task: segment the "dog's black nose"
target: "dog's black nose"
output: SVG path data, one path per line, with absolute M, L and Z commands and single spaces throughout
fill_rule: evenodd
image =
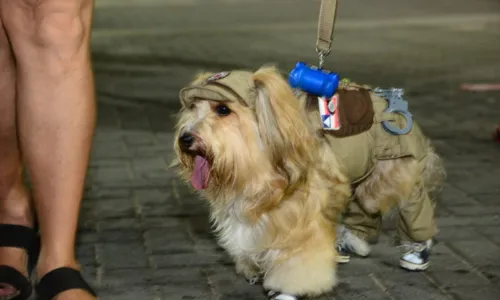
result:
M 195 138 L 192 134 L 185 132 L 187 133 L 183 133 L 179 138 L 179 142 L 182 148 L 186 150 L 190 148 L 193 144 L 195 140 Z

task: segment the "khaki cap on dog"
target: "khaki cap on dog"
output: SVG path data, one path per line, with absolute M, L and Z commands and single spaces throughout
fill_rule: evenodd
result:
M 206 100 L 219 101 L 241 102 L 243 104 L 252 107 L 257 96 L 255 86 L 252 79 L 253 73 L 246 71 L 232 71 L 230 72 L 221 72 L 211 76 L 202 82 L 191 85 L 181 89 L 179 96 L 182 105 L 188 107 L 197 100 L 202 99 Z

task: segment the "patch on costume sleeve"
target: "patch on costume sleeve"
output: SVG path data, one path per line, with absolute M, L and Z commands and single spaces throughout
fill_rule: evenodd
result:
M 339 130 L 341 126 L 339 117 L 338 100 L 338 94 L 334 94 L 331 98 L 322 97 L 318 97 L 318 105 L 321 117 L 322 126 L 324 130 Z

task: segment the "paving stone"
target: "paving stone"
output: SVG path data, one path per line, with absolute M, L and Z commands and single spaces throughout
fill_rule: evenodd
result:
M 89 168 L 90 166 L 89 171 L 92 172 L 94 168 L 98 169 L 99 168 L 116 168 L 125 167 L 129 164 L 121 158 L 109 158 L 107 159 L 94 159 L 90 161 Z
M 458 218 L 454 216 L 443 217 L 437 220 L 438 226 L 443 227 L 472 226 L 481 226 L 496 225 L 500 225 L 500 217 L 493 215 L 488 216 L 466 216 Z
M 103 299 L 118 300 L 135 300 L 139 299 L 144 300 L 156 300 L 160 299 L 161 292 L 156 287 L 140 286 L 133 285 L 129 286 L 122 285 L 121 287 L 114 289 L 100 289 L 100 295 Z
M 86 201 L 92 201 L 104 199 L 128 198 L 131 198 L 133 191 L 130 189 L 122 187 L 123 188 L 101 188 L 93 187 L 86 190 L 84 195 L 85 199 L 89 199 Z
M 477 228 L 472 228 L 465 226 L 456 226 L 454 227 L 443 227 L 439 228 L 439 233 L 437 237 L 438 240 L 448 241 L 463 240 L 473 240 L 477 239 L 478 235 L 478 233 Z
M 441 287 L 446 290 L 451 288 L 468 286 L 472 287 L 484 285 L 488 285 L 489 281 L 479 275 L 475 272 L 463 269 L 461 270 L 449 271 L 445 271 L 435 270 L 435 267 L 430 270 L 426 273 Z
M 431 262 L 432 266 L 432 270 L 439 271 L 451 271 L 460 273 L 461 272 L 467 272 L 472 271 L 473 266 L 471 266 L 470 262 L 467 258 L 463 256 L 461 252 L 457 252 L 456 248 L 449 245 L 448 243 L 453 243 L 448 241 L 439 243 L 433 247 L 431 255 L 432 260 Z
M 82 266 L 82 274 L 86 279 L 90 280 L 93 285 L 97 285 L 98 283 L 98 279 L 99 267 L 95 266 L 85 265 L 87 266 Z
M 149 130 L 151 126 L 147 115 L 144 111 L 136 108 L 120 107 L 118 109 L 118 114 L 120 118 L 121 123 L 120 124 L 122 129 L 127 130 Z
M 140 145 L 128 146 L 128 150 L 132 157 L 148 158 L 150 157 L 160 159 L 166 154 L 172 152 L 173 145 L 155 144 L 150 145 Z M 167 164 L 169 163 L 163 160 L 162 164 Z
M 94 246 L 97 242 L 99 239 L 99 234 L 95 231 L 90 232 L 86 232 L 81 230 L 79 230 L 77 237 L 77 243 L 80 247 L 80 245 L 85 245 L 89 244 Z
M 127 164 L 123 164 L 122 166 L 108 167 L 90 168 L 88 173 L 90 180 L 94 182 L 113 181 L 127 181 L 131 179 L 132 175 L 130 169 Z
M 159 287 L 159 288 L 163 295 L 163 299 L 170 300 L 210 300 L 221 299 L 212 294 L 210 287 L 205 283 L 198 282 L 196 283 L 191 283 L 187 285 L 171 284 L 165 284 Z
M 100 104 L 99 107 L 97 119 L 97 126 L 100 128 L 119 129 L 120 125 L 120 120 L 119 122 L 118 116 L 116 112 L 116 107 L 109 105 L 104 104 Z M 98 133 L 96 141 L 100 141 L 100 137 L 104 135 L 104 133 Z M 119 133 L 117 136 L 121 136 Z M 110 137 L 109 133 L 107 136 Z
M 144 218 L 142 221 L 143 226 L 150 229 L 161 228 L 169 232 L 170 232 L 170 229 L 178 230 L 178 229 L 186 227 L 184 219 L 177 218 L 173 217 L 147 217 L 149 218 Z
M 137 173 L 148 172 L 155 170 L 166 170 L 167 166 L 165 162 L 162 158 L 157 156 L 158 157 L 147 157 L 133 158 L 131 161 L 131 165 L 133 172 Z
M 165 285 L 165 283 L 176 285 L 182 285 L 189 289 L 189 285 L 195 285 L 206 282 L 206 277 L 203 271 L 199 268 L 186 268 L 174 270 L 170 269 L 159 269 L 159 270 L 148 268 L 135 268 L 133 269 L 115 269 L 105 270 L 102 276 L 101 282 L 101 286 L 107 288 L 118 288 L 121 286 L 160 286 Z
M 97 265 L 95 248 L 93 244 L 89 243 L 85 243 L 87 244 L 79 244 L 77 249 L 76 252 L 80 264 L 85 267 L 87 266 L 94 267 Z
M 136 209 L 133 202 L 129 199 L 123 198 L 125 199 L 102 199 L 98 201 L 84 201 L 82 205 L 82 211 L 81 213 L 85 218 L 97 220 L 109 218 L 126 218 L 135 217 Z
M 457 216 L 468 216 L 481 215 L 488 216 L 486 215 L 500 216 L 500 203 L 497 205 L 478 205 L 456 206 L 450 206 L 447 208 Z
M 126 228 L 127 230 L 118 229 L 112 230 L 99 230 L 98 235 L 98 242 L 101 243 L 118 243 L 116 244 L 131 242 L 143 242 L 143 233 L 141 229 Z
M 339 284 L 336 292 L 337 298 L 329 297 L 325 299 L 348 299 L 365 300 L 386 299 L 390 299 L 388 295 L 380 288 L 380 286 L 376 285 L 373 278 L 373 272 L 369 275 L 363 276 L 353 276 L 353 274 L 347 272 L 349 275 L 340 272 L 339 280 Z
M 500 247 L 487 239 L 483 237 L 478 237 L 476 240 L 472 241 L 461 240 L 451 241 L 449 243 L 455 250 L 459 252 L 476 266 L 480 268 L 484 266 L 500 266 L 500 260 L 498 259 L 500 255 Z
M 170 147 L 169 149 L 172 150 L 173 148 L 173 144 L 174 132 L 168 131 L 170 132 L 157 132 L 154 134 L 156 140 L 159 145 L 162 145 Z
M 122 140 L 117 141 L 98 141 L 94 143 L 91 155 L 91 159 L 96 158 L 100 159 L 109 158 L 125 158 L 129 156 L 126 146 Z
M 388 293 L 397 299 L 411 299 L 410 297 L 417 299 L 442 300 L 450 298 L 439 290 L 420 273 L 415 273 L 383 274 L 378 274 L 383 284 L 388 289 Z
M 500 203 L 500 196 L 497 194 L 478 194 L 474 195 L 474 199 L 475 199 L 479 202 L 485 205 L 499 205 Z
M 131 188 L 136 189 L 142 189 L 157 188 L 162 187 L 160 188 L 166 187 L 165 180 L 161 179 L 153 179 L 135 178 L 132 180 L 110 180 L 92 183 L 93 188 L 94 187 L 106 189 L 118 189 L 120 188 L 127 189 Z
M 110 219 L 106 219 L 98 221 L 97 223 L 97 227 L 101 232 L 113 230 L 117 230 L 126 231 L 140 229 L 142 224 L 138 218 L 130 217 L 128 218 Z
M 150 145 L 154 144 L 154 136 L 150 133 L 149 133 L 142 131 L 128 131 L 124 134 L 123 139 L 125 142 L 126 146 L 135 146 L 146 145 Z
M 459 287 L 450 289 L 449 292 L 457 298 L 457 299 L 462 300 L 489 299 L 500 299 L 500 288 L 497 286 L 476 286 L 474 287 Z
M 215 290 L 221 291 L 221 299 L 265 299 L 265 298 L 261 284 L 249 285 L 247 281 L 241 276 L 235 273 L 234 268 L 226 267 L 214 267 L 207 270 L 208 280 Z
M 136 241 L 138 242 L 120 243 L 101 243 L 97 245 L 97 252 L 98 262 L 106 269 L 135 268 L 142 268 L 149 267 L 149 263 L 147 257 L 145 248 L 142 242 Z
M 145 189 L 136 190 L 134 194 L 135 198 L 142 204 L 162 204 L 168 202 L 172 202 L 176 203 L 177 201 L 175 197 L 175 190 L 165 188 L 161 188 Z
M 171 268 L 198 267 L 204 267 L 212 265 L 216 265 L 220 262 L 224 261 L 225 257 L 221 254 L 205 253 L 179 253 L 181 254 L 157 255 L 151 255 L 150 257 L 153 264 L 155 266 L 158 268 Z
M 483 227 L 477 227 L 476 230 L 479 233 L 484 236 L 488 238 L 489 241 L 497 245 L 498 246 L 500 246 L 500 236 L 498 230 L 498 226 L 485 226 Z
M 443 204 L 452 206 L 457 205 L 477 205 L 477 200 L 476 202 L 474 198 L 470 197 L 465 193 L 454 186 L 449 184 L 445 184 L 439 196 L 439 204 L 444 203 Z
M 172 229 L 167 232 L 163 227 L 159 229 L 152 229 L 145 231 L 144 235 L 145 241 L 145 245 L 148 249 L 148 252 L 154 254 L 166 254 L 164 255 L 183 253 L 195 253 L 194 243 L 190 236 L 185 228 L 176 229 Z
M 382 258 L 378 255 L 371 255 L 370 258 L 353 258 L 349 264 L 343 265 L 338 265 L 339 274 L 344 274 L 348 276 L 367 276 L 372 273 L 376 272 L 384 274 L 387 273 L 399 272 L 398 266 L 399 256 L 385 257 Z
M 498 265 L 494 265 L 492 266 L 486 266 L 481 268 L 482 273 L 484 274 L 486 278 L 490 281 L 490 285 L 498 286 L 498 285 L 500 282 L 500 268 Z

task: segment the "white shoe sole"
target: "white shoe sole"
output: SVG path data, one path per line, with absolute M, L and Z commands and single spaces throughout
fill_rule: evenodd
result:
M 399 262 L 401 268 L 411 271 L 423 271 L 427 269 L 429 265 L 429 262 L 427 262 L 423 264 L 417 264 L 409 262 L 405 260 L 400 260 L 400 264 Z
M 350 262 L 350 258 L 352 258 L 348 255 L 338 255 L 336 259 L 337 263 L 344 264 Z

